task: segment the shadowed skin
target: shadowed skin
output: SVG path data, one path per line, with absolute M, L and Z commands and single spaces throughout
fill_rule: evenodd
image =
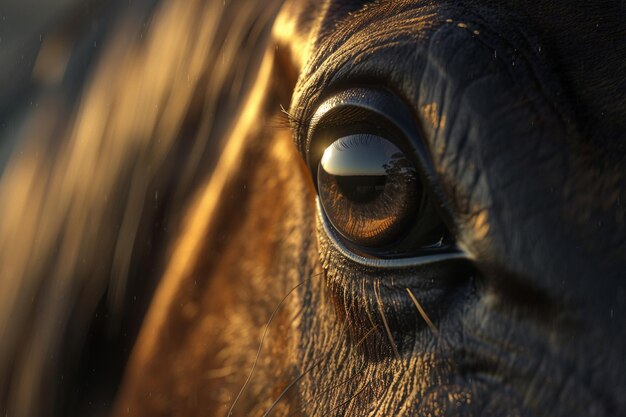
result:
M 184 197 L 170 193 L 178 220 L 175 234 L 162 237 L 169 250 L 156 253 L 167 258 L 116 395 L 113 416 L 349 416 L 621 416 L 626 412 L 626 175 L 626 10 L 620 2 L 536 1 L 421 1 L 365 2 L 300 0 L 267 6 L 257 58 L 249 60 L 247 92 L 232 106 L 228 127 L 211 133 L 220 144 L 220 158 L 209 168 L 197 171 Z M 469 257 L 467 261 L 429 269 L 410 267 L 384 269 L 359 265 L 339 251 L 320 223 L 316 210 L 316 192 L 307 164 L 307 130 L 318 105 L 332 94 L 353 87 L 384 88 L 402 99 L 419 125 L 435 177 L 434 186 L 457 243 Z M 36 396 L 16 383 L 1 393 L 11 407 L 25 407 L 23 399 Z M 170 9 L 191 20 L 202 9 L 196 1 Z M 201 131 L 202 123 L 192 117 L 184 133 Z M 281 106 L 289 109 L 291 126 L 281 122 Z M 195 118 L 227 116 L 196 111 Z M 31 408 L 20 415 L 37 415 Z

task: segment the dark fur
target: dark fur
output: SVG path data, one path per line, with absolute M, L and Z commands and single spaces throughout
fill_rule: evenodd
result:
M 50 114 L 67 86 L 43 91 L 48 97 L 4 172 L 0 189 L 2 245 L 0 383 L 0 410 L 19 416 L 83 414 L 150 416 L 267 416 L 423 416 L 434 415 L 509 416 L 618 416 L 626 414 L 626 330 L 626 256 L 626 11 L 620 2 L 421 1 L 329 2 L 292 1 L 270 3 L 190 1 L 144 7 L 138 16 L 122 8 L 110 15 L 110 35 L 73 104 Z M 340 254 L 316 222 L 315 193 L 306 164 L 306 127 L 319 102 L 331 93 L 354 85 L 385 87 L 404 99 L 421 126 L 442 201 L 459 243 L 473 260 L 428 271 L 417 268 L 382 271 L 357 265 Z M 438 330 L 429 329 L 406 291 L 412 291 Z M 167 62 L 173 69 L 160 85 L 149 74 Z M 289 106 L 293 129 L 281 120 L 281 107 Z M 135 344 L 135 335 L 149 299 L 151 303 Z M 83 122 L 96 127 L 86 137 L 78 127 Z M 180 75 L 194 69 L 190 84 L 180 83 Z M 187 58 L 196 55 L 205 59 L 195 68 Z

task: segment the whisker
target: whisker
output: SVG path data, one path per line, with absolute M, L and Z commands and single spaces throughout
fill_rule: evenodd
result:
M 318 395 L 303 403 L 296 411 L 303 411 L 305 406 L 318 399 L 334 389 L 346 384 L 355 378 L 362 373 L 365 369 L 367 365 L 365 362 L 359 369 L 359 370 L 349 377 L 338 383 L 333 385 L 319 393 Z M 378 329 L 378 326 L 375 326 L 368 331 L 359 341 L 355 346 L 356 347 L 360 346 L 371 334 Z M 289 417 L 295 416 L 296 412 L 289 414 Z
M 322 274 L 323 273 L 318 273 L 304 280 L 291 289 L 282 299 L 272 312 L 265 326 L 254 361 L 253 362 L 252 367 L 243 385 L 232 404 L 227 414 L 227 417 L 231 417 L 234 408 L 248 385 L 252 377 L 257 365 L 263 345 L 266 336 L 270 326 L 277 312 L 288 297 L 297 289 L 312 279 Z
M 264 413 L 262 417 L 267 417 L 280 401 L 288 392 L 298 382 L 305 376 L 309 373 L 324 361 L 331 355 L 333 351 L 331 350 L 325 354 L 322 358 L 317 361 L 298 376 L 291 381 L 284 389 L 278 397 L 272 404 L 268 410 Z M 342 335 L 344 335 L 347 328 L 347 318 L 343 327 Z
M 374 292 L 377 302 L 378 307 L 386 332 L 391 344 L 392 348 L 397 360 L 400 360 L 400 356 L 391 331 L 386 318 L 383 308 L 379 293 L 379 287 L 380 283 L 378 281 L 374 287 Z
M 363 387 L 356 391 L 357 392 L 345 401 L 337 405 L 331 409 L 326 413 L 323 415 L 328 415 L 334 411 L 345 405 L 350 403 L 352 401 L 368 388 L 370 388 L 371 385 L 373 381 L 370 381 L 370 382 L 363 386 Z
M 405 288 L 416 307 L 422 317 L 432 331 L 436 336 L 439 336 L 439 332 L 437 328 L 430 319 L 420 304 L 417 299 L 409 288 Z
M 373 327 L 357 342 L 358 343 L 354 346 L 358 347 L 363 343 L 364 343 L 367 338 L 375 331 L 378 330 L 378 326 L 377 325 Z
M 359 370 L 349 377 L 338 383 L 324 390 L 314 397 L 300 405 L 294 413 L 289 414 L 289 417 L 295 416 L 297 411 L 304 411 L 305 407 L 315 401 L 318 400 L 333 390 L 346 384 L 361 374 L 366 369 L 367 365 L 364 363 L 359 369 Z
M 320 359 L 312 365 L 297 377 L 292 380 L 285 388 L 278 397 L 272 404 L 268 410 L 263 414 L 263 417 L 267 417 L 276 406 L 293 386 L 316 367 L 329 357 L 330 352 L 326 355 Z

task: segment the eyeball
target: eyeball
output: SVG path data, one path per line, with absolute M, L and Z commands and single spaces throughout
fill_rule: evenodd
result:
M 317 173 L 319 198 L 325 214 L 335 230 L 352 244 L 369 247 L 379 247 L 387 245 L 399 239 L 409 230 L 420 210 L 424 197 L 424 191 L 417 173 L 410 159 L 393 143 L 382 137 L 369 134 L 355 134 L 340 138 L 327 147 L 319 163 Z

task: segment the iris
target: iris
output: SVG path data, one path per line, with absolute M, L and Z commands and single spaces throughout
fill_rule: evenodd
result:
M 328 219 L 335 229 L 348 241 L 359 246 L 376 247 L 387 245 L 406 233 L 418 213 L 423 197 L 423 190 L 416 171 L 411 162 L 400 149 L 391 142 L 379 136 L 367 134 L 356 134 L 343 137 L 332 143 L 324 152 L 318 167 L 318 188 L 320 200 Z

